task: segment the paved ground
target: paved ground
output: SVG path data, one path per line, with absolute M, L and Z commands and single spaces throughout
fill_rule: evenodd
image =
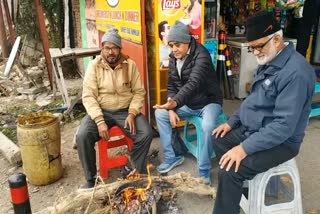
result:
M 320 214 L 320 146 L 320 117 L 311 118 L 307 128 L 306 133 L 303 144 L 301 148 L 300 153 L 296 158 L 297 164 L 299 169 L 302 192 L 302 199 L 304 212 L 307 213 L 312 210 L 317 210 L 316 214 Z M 191 155 L 187 155 L 184 164 L 174 169 L 168 174 L 173 174 L 182 170 L 190 172 L 193 176 L 197 176 L 196 161 Z M 225 113 L 229 116 L 240 105 L 240 101 L 236 100 L 232 101 L 224 101 L 224 109 Z M 213 178 L 213 184 L 216 188 L 217 184 L 217 169 L 218 165 L 215 159 L 212 160 L 213 165 L 213 169 L 211 171 Z M 159 138 L 155 138 L 153 142 L 153 147 L 158 147 L 160 143 Z M 203 210 L 210 210 L 213 206 L 212 204 L 204 205 Z M 162 158 L 162 154 L 160 149 L 160 158 Z

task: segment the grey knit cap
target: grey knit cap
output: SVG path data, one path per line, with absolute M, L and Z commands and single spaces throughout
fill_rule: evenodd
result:
M 187 26 L 180 21 L 176 21 L 172 27 L 171 27 L 167 37 L 168 42 L 174 42 L 189 43 L 191 39 L 191 34 L 190 36 L 189 31 L 188 26 Z
M 110 30 L 104 34 L 101 40 L 101 43 L 108 42 L 110 42 L 114 44 L 120 48 L 122 47 L 121 42 L 121 38 L 119 34 L 118 33 L 118 29 L 114 28 L 110 28 L 112 29 L 108 29 Z

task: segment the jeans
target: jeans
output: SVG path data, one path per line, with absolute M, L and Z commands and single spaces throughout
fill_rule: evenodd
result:
M 178 115 L 180 119 L 184 119 L 190 116 L 197 116 L 202 117 L 202 127 L 203 137 L 202 141 L 204 142 L 200 157 L 198 161 L 198 165 L 199 175 L 207 177 L 210 169 L 211 169 L 211 156 L 213 152 L 213 141 L 212 132 L 215 127 L 216 129 L 216 119 L 220 114 L 222 109 L 220 104 L 211 103 L 205 106 L 201 109 L 194 110 L 185 105 L 180 108 L 176 110 L 176 114 Z M 163 149 L 164 157 L 164 162 L 167 163 L 176 157 L 171 143 L 172 135 L 172 128 L 170 123 L 168 110 L 162 109 L 157 109 L 155 112 L 156 121 L 160 136 L 160 141 L 162 145 Z
M 131 159 L 140 173 L 146 173 L 146 159 L 153 136 L 153 132 L 151 127 L 147 120 L 142 114 L 138 114 L 135 119 L 136 134 L 134 135 L 131 134 L 128 128 L 124 130 L 124 122 L 128 114 L 127 110 L 124 111 L 121 110 L 112 112 L 106 111 L 103 112 L 104 119 L 109 129 L 116 125 L 120 127 L 125 133 L 128 136 L 134 140 L 133 148 L 130 154 Z M 79 158 L 84 171 L 85 176 L 87 181 L 93 180 L 97 174 L 96 161 L 96 157 L 95 144 L 100 138 L 97 126 L 95 122 L 87 115 L 82 119 L 81 124 L 76 136 L 76 140 Z
M 254 153 L 248 156 L 241 161 L 237 174 L 235 171 L 235 163 L 228 172 L 224 169 L 218 169 L 218 185 L 215 203 L 213 211 L 213 214 L 238 214 L 240 211 L 240 207 L 239 202 L 241 201 L 243 181 L 252 179 L 256 175 L 291 159 L 297 155 L 299 151 L 299 147 L 290 147 L 289 143 L 283 143 L 270 149 Z M 218 162 L 225 153 L 234 147 L 238 145 L 247 138 L 244 127 L 240 125 L 240 127 L 232 130 L 222 138 L 217 138 L 213 144 Z

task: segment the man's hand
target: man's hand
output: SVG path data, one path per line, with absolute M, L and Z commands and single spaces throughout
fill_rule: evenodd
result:
M 152 107 L 155 109 L 165 109 L 170 110 L 174 109 L 177 105 L 176 101 L 169 97 L 167 100 L 167 103 L 161 105 L 157 104 Z
M 223 123 L 225 124 L 222 124 L 212 131 L 212 135 L 216 137 L 214 138 L 218 138 L 220 136 L 222 138 L 232 129 L 231 126 L 227 123 Z
M 130 113 L 129 113 L 125 121 L 124 128 L 125 128 L 129 127 L 130 131 L 130 133 L 134 135 L 136 134 L 135 121 L 135 115 Z
M 241 143 L 240 145 L 234 147 L 223 155 L 220 160 L 219 163 L 221 169 L 225 168 L 226 165 L 226 171 L 229 171 L 233 164 L 235 163 L 235 172 L 238 172 L 239 167 L 241 162 L 247 155 L 243 148 L 242 147 Z
M 109 137 L 108 128 L 107 124 L 103 122 L 104 123 L 99 124 L 98 127 L 99 136 L 104 140 L 109 140 Z
M 180 120 L 180 119 L 176 113 L 177 112 L 172 111 L 174 110 L 169 110 L 169 118 L 170 122 L 173 127 L 176 127 Z

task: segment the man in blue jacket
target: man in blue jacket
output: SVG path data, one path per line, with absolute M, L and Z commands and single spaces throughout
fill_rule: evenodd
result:
M 223 124 L 214 130 L 212 134 L 216 137 L 214 147 L 220 166 L 218 173 L 218 189 L 213 214 L 238 214 L 240 210 L 239 204 L 241 199 L 243 181 L 252 178 L 256 175 L 291 159 L 298 154 L 304 136 L 304 132 L 308 122 L 308 118 L 311 108 L 312 96 L 314 91 L 315 77 L 314 69 L 307 63 L 303 56 L 296 52 L 292 43 L 284 43 L 281 28 L 271 13 L 262 10 L 247 20 L 247 38 L 249 46 L 248 50 L 255 55 L 259 66 L 252 84 L 250 94 L 241 105 L 237 112 L 230 117 L 227 123 Z
M 210 55 L 207 49 L 202 45 L 196 42 L 194 38 L 189 33 L 188 27 L 179 21 L 176 21 L 169 31 L 167 38 L 172 53 L 170 54 L 167 103 L 160 105 L 155 105 L 156 110 L 155 113 L 156 120 L 164 153 L 164 161 L 158 168 L 159 173 L 166 173 L 184 161 L 184 157 L 175 155 L 171 142 L 172 134 L 172 130 L 171 126 L 176 126 L 179 120 L 192 115 L 202 117 L 203 144 L 198 162 L 199 175 L 204 178 L 206 185 L 211 183 L 210 173 L 211 165 L 211 156 L 213 152 L 213 139 L 211 134 L 216 125 L 215 120 L 221 112 L 222 100 L 222 95 L 214 69 Z

